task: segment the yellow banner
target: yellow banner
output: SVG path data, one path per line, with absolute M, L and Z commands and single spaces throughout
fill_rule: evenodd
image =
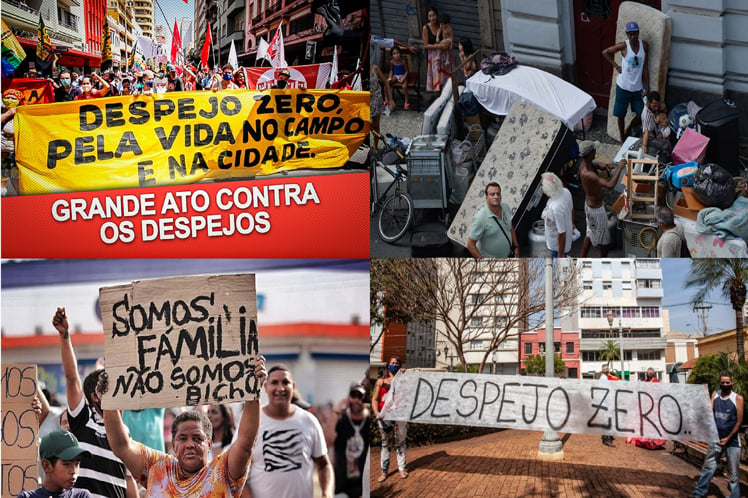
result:
M 361 144 L 369 131 L 369 93 L 331 90 L 276 90 L 270 91 L 229 90 L 214 92 L 177 92 L 154 96 L 122 96 L 44 105 L 19 106 L 16 118 L 16 154 L 21 194 L 34 194 L 187 184 L 206 179 L 238 179 L 270 174 L 286 170 L 342 167 Z

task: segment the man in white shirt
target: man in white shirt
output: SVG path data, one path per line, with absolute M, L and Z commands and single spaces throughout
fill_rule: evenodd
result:
M 322 498 L 333 497 L 334 480 L 332 466 L 327 455 L 327 447 L 321 426 L 315 416 L 292 404 L 292 400 L 295 384 L 287 367 L 283 365 L 275 365 L 269 370 L 265 388 L 269 402 L 261 409 L 260 431 L 253 450 L 247 485 L 253 498 L 268 498 L 289 497 L 310 498 L 314 497 L 313 482 L 313 471 L 316 467 Z
M 571 194 L 564 186 L 560 178 L 552 172 L 546 172 L 541 175 L 541 186 L 544 194 L 549 197 L 548 201 L 542 215 L 544 221 L 546 244 L 553 258 L 557 258 L 562 251 L 561 257 L 568 257 L 572 243 L 573 221 L 573 202 Z

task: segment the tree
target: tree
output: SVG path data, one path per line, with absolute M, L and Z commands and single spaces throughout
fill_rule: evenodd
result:
M 719 388 L 720 373 L 725 370 L 730 371 L 733 375 L 734 391 L 742 395 L 747 405 L 748 403 L 748 365 L 736 363 L 728 354 L 724 352 L 717 355 L 706 355 L 699 358 L 688 376 L 687 383 L 692 384 L 704 384 L 708 385 L 710 394 Z
M 525 372 L 528 374 L 545 375 L 545 355 L 538 354 L 527 357 L 524 361 L 525 367 Z M 554 373 L 557 374 L 562 373 L 565 369 L 565 364 L 560 354 L 554 354 Z
M 620 359 L 620 352 L 619 344 L 614 340 L 607 340 L 599 350 L 599 355 L 601 359 L 607 363 L 610 368 L 612 360 Z
M 435 259 L 404 259 L 372 260 L 371 281 L 371 311 L 373 323 L 386 323 L 397 315 L 402 324 L 414 319 L 437 322 L 437 329 L 443 332 L 446 341 L 457 354 L 459 364 L 467 372 L 464 347 L 476 339 L 483 342 L 481 349 L 482 356 L 478 370 L 482 372 L 492 353 L 505 340 L 545 323 L 544 260 L 487 259 L 479 260 L 462 258 L 458 259 L 439 258 Z M 554 288 L 556 309 L 576 301 L 576 277 L 567 271 L 561 283 Z
M 745 365 L 744 333 L 744 327 L 742 315 L 746 299 L 746 283 L 748 279 L 748 260 L 736 258 L 723 259 L 701 258 L 691 260 L 691 271 L 685 282 L 686 288 L 696 288 L 698 292 L 690 299 L 693 305 L 703 304 L 710 291 L 720 288 L 723 296 L 729 299 L 734 311 L 736 327 L 736 346 L 737 360 L 739 364 Z
M 372 259 L 370 265 L 370 324 L 381 326 L 381 331 L 370 339 L 370 353 L 381 338 L 383 332 L 392 323 L 399 323 L 406 324 L 412 321 L 428 321 L 430 317 L 416 291 L 416 287 L 412 284 L 415 277 L 414 269 L 420 265 L 419 260 L 383 259 Z M 423 275 L 425 271 L 418 274 Z

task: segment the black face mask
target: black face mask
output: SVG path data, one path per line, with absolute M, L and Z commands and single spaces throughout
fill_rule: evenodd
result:
M 733 385 L 721 385 L 720 387 L 723 395 L 728 395 L 731 393 Z

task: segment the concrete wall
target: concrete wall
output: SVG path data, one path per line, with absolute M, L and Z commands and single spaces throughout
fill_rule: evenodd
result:
M 525 0 L 502 0 L 501 9 L 505 48 L 506 52 L 515 57 L 520 63 L 540 68 L 571 81 L 575 80 L 575 50 L 573 14 L 573 6 L 571 1 L 563 0 L 550 0 L 542 2 L 529 2 Z
M 741 111 L 740 132 L 740 147 L 742 155 L 748 155 L 748 121 L 745 117 L 748 111 L 748 3 L 744 0 L 662 0 L 662 11 L 672 18 L 673 29 L 668 84 L 668 107 L 683 101 L 693 100 L 703 106 L 714 100 L 724 97 L 733 100 Z

